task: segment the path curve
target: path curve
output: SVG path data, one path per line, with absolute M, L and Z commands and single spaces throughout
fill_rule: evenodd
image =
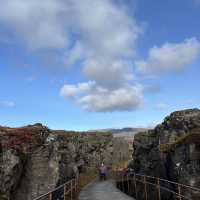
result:
M 126 195 L 116 188 L 113 181 L 111 180 L 107 180 L 109 181 L 95 181 L 89 184 L 85 187 L 82 190 L 79 196 L 79 200 L 135 200 L 131 197 Z

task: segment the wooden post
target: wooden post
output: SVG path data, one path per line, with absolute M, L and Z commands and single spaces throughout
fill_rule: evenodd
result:
M 70 197 L 71 195 L 71 200 L 73 200 L 73 179 L 70 183 L 70 195 L 71 193 Z
M 158 200 L 161 200 L 160 185 L 160 180 L 161 179 L 157 178 L 157 182 L 158 196 Z
M 122 191 L 125 192 L 124 181 L 124 174 L 122 174 Z
M 76 177 L 74 180 L 74 187 L 75 195 L 77 191 L 76 184 Z
M 147 189 L 146 176 L 144 176 L 144 184 L 145 196 L 145 200 L 147 200 Z
M 137 189 L 136 176 L 134 172 L 134 180 L 135 192 L 135 196 L 136 200 L 137 200 Z
M 78 180 L 77 187 L 77 189 L 79 193 L 80 187 L 80 177 L 78 177 L 78 178 L 77 182 Z
M 52 193 L 50 193 L 48 197 L 48 200 L 52 200 Z
M 74 197 L 76 197 L 77 190 L 76 189 L 76 177 L 74 180 Z
M 129 178 L 127 174 L 126 178 L 127 176 L 127 185 L 128 195 L 130 191 L 129 181 Z
M 66 185 L 64 185 L 64 200 L 66 200 Z
M 178 196 L 179 200 L 182 200 L 181 195 L 181 187 L 178 183 Z

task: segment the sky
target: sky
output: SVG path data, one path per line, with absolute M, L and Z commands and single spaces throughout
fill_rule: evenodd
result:
M 162 122 L 165 117 L 173 111 L 190 108 L 199 108 L 200 102 L 200 95 L 199 91 L 200 79 L 200 0 L 122 0 L 42 0 L 0 0 L 0 112 L 0 125 L 16 127 L 39 122 L 53 129 L 83 130 L 130 127 L 151 127 Z

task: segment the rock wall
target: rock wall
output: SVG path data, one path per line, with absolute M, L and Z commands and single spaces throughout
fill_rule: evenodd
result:
M 76 176 L 80 173 L 83 173 L 87 170 L 95 169 L 103 162 L 110 167 L 121 159 L 125 160 L 129 158 L 129 149 L 126 141 L 122 139 L 116 139 L 109 133 L 82 133 L 50 130 L 46 127 L 39 124 L 16 129 L 0 127 L 0 137 L 1 141 L 0 146 L 0 200 L 30 200 L 53 189 L 57 186 Z
M 130 165 L 130 167 L 134 168 L 137 173 L 149 175 L 162 178 L 192 186 L 196 187 L 200 187 L 200 180 L 199 176 L 200 172 L 200 109 L 190 109 L 188 110 L 178 111 L 173 113 L 169 116 L 165 118 L 164 122 L 156 127 L 155 129 L 140 133 L 135 135 L 133 147 L 134 147 L 133 161 Z M 196 198 L 195 194 L 190 194 L 185 191 L 185 195 L 190 199 L 200 198 L 198 195 Z M 164 195 L 163 199 L 173 199 L 170 196 Z M 150 199 L 154 199 L 155 197 L 153 193 Z M 140 200 L 144 198 L 141 192 Z

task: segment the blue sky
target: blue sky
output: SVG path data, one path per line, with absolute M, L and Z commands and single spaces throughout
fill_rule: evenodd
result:
M 164 1 L 154 0 L 128 0 L 124 1 L 116 0 L 85 0 L 81 1 L 75 0 L 46 0 L 42 1 L 36 0 L 0 0 L 0 93 L 0 124 L 8 126 L 20 126 L 40 122 L 52 128 L 58 129 L 83 130 L 113 127 L 139 126 L 143 127 L 152 126 L 162 121 L 164 117 L 173 111 L 188 108 L 199 107 L 200 99 L 199 87 L 200 83 L 200 20 L 200 0 L 168 0 Z

